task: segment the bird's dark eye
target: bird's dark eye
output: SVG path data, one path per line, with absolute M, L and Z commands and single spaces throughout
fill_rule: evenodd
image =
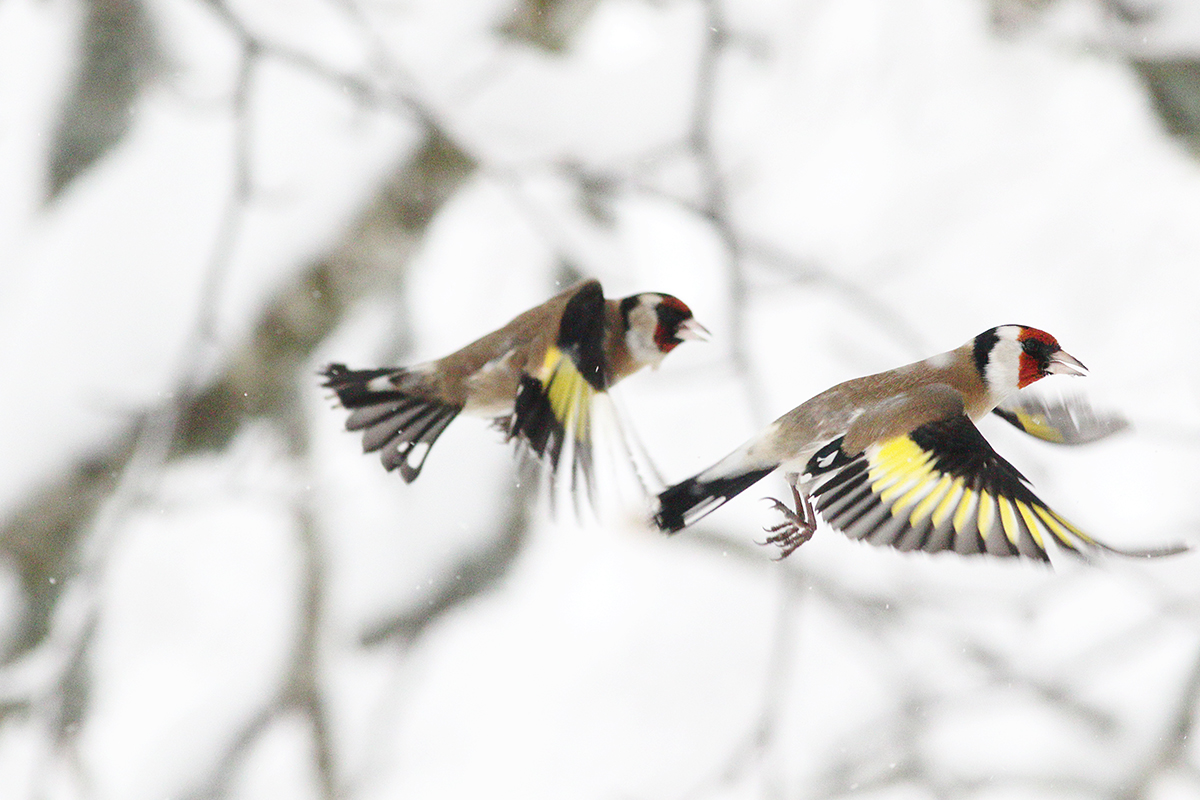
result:
M 1048 363 L 1050 357 L 1058 348 L 1040 339 L 1031 337 L 1026 339 L 1022 342 L 1022 348 L 1025 353 L 1036 360 L 1041 364 Z
M 661 326 L 670 331 L 674 332 L 678 330 L 681 324 L 692 316 L 690 312 L 685 312 L 664 305 L 660 305 L 657 311 L 658 319 Z
M 692 313 L 686 307 L 680 308 L 673 304 L 664 303 L 659 304 L 656 309 L 658 320 L 654 338 L 659 347 L 666 350 L 682 342 L 676 335 L 684 322 L 692 317 Z

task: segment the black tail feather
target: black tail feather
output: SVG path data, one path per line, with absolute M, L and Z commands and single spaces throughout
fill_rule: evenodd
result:
M 659 509 L 654 518 L 655 524 L 665 532 L 674 533 L 691 524 L 742 492 L 773 471 L 774 466 L 730 477 L 701 482 L 696 476 L 670 487 L 658 495 Z
M 437 407 L 413 398 L 395 403 L 386 403 L 383 407 L 388 412 L 368 423 L 362 412 L 374 412 L 376 408 L 368 407 L 357 410 L 351 414 L 346 423 L 347 430 L 363 430 L 363 452 L 373 452 L 383 447 L 396 436 L 406 431 L 415 434 L 415 428 L 422 424 Z
M 408 401 L 399 400 L 391 402 L 387 402 L 371 406 L 361 406 L 353 410 L 347 419 L 346 424 L 347 430 L 354 431 L 364 429 L 392 416 L 403 408 L 407 408 Z
M 352 412 L 346 423 L 347 430 L 363 430 L 363 447 L 365 452 L 379 451 L 382 464 L 390 471 L 398 468 L 403 479 L 410 483 L 418 477 L 429 452 L 439 436 L 463 408 L 433 399 L 413 396 L 394 388 L 374 388 L 371 383 L 381 377 L 400 374 L 400 370 L 388 369 L 350 370 L 341 364 L 331 364 L 322 373 L 326 380 L 323 385 L 335 391 L 341 404 Z
M 369 384 L 376 378 L 399 373 L 400 370 L 384 368 L 363 370 L 350 370 L 344 364 L 334 363 L 329 365 L 320 373 L 325 379 L 321 386 L 334 389 L 340 402 L 346 409 L 355 409 L 367 406 L 374 406 L 382 402 L 402 399 L 406 396 L 398 391 L 372 389 Z
M 429 413 L 419 418 L 422 424 L 400 432 L 390 443 L 381 450 L 381 461 L 388 470 L 399 468 L 402 478 L 409 483 L 413 482 L 419 475 L 427 456 L 436 440 L 459 412 L 458 407 L 448 406 L 430 407 Z

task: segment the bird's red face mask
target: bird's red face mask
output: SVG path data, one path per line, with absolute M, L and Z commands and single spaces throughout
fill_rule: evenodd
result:
M 674 296 L 665 295 L 656 307 L 657 323 L 654 333 L 654 342 L 661 352 L 666 353 L 686 340 L 704 340 L 708 334 L 706 329 L 695 321 L 693 314 L 689 307 Z
M 1017 336 L 1022 348 L 1019 366 L 1018 387 L 1023 388 L 1050 374 L 1084 375 L 1086 368 L 1083 364 L 1063 350 L 1055 338 L 1044 331 L 1034 328 L 1026 328 Z

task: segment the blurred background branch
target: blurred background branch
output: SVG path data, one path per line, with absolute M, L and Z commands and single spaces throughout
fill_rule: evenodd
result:
M 737 503 L 675 539 L 659 539 L 634 518 L 601 527 L 552 522 L 536 484 L 484 426 L 454 425 L 417 484 L 405 487 L 360 453 L 315 377 L 325 361 L 412 363 L 462 345 L 585 274 L 601 277 L 610 296 L 657 289 L 684 297 L 717 339 L 621 386 L 639 430 L 672 479 L 709 463 L 777 414 L 838 380 L 942 350 L 995 323 L 1035 314 L 1104 359 L 1100 390 L 1152 425 L 1073 455 L 1027 450 L 1040 483 L 1086 519 L 1136 536 L 1196 538 L 1200 371 L 1190 347 L 1196 293 L 1200 24 L 1187 3 L 1023 0 L 765 6 L 716 0 L 525 0 L 516 4 L 307 0 L 290 8 L 245 0 L 39 3 L 14 0 L 0 11 L 2 162 L 11 178 L 0 208 L 0 344 L 12 378 L 0 499 L 0 797 L 148 797 L 600 796 L 683 797 L 1187 797 L 1200 793 L 1194 738 L 1200 662 L 1193 561 L 1040 568 L 875 551 L 824 532 L 785 563 L 757 544 L 763 508 Z

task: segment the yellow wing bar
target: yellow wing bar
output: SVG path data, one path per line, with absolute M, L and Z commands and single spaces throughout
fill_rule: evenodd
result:
M 588 441 L 590 426 L 590 413 L 592 401 L 597 390 L 586 380 L 576 367 L 572 359 L 568 357 L 557 347 L 550 347 L 547 351 L 539 376 L 553 416 L 564 434 L 570 432 L 578 442 Z

